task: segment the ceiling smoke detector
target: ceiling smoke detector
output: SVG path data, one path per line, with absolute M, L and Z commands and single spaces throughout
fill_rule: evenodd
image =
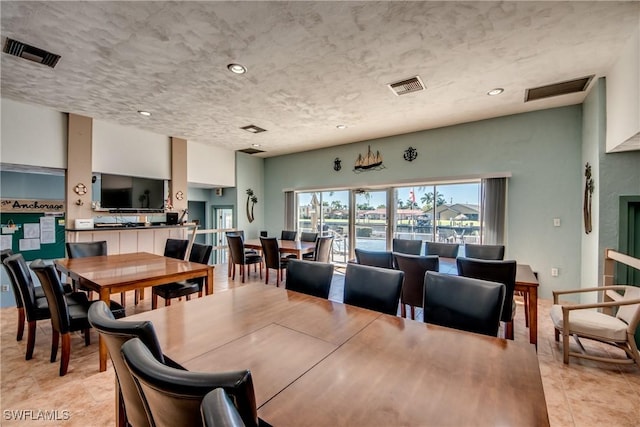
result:
M 61 56 L 10 38 L 7 38 L 2 52 L 15 56 L 54 68 L 58 62 Z
M 594 76 L 593 74 L 585 77 L 538 87 L 534 88 L 530 88 L 525 91 L 525 102 L 527 102 L 550 97 L 585 91 L 589 85 Z
M 387 84 L 394 94 L 398 96 L 403 95 L 414 92 L 421 91 L 425 89 L 425 87 L 421 80 L 419 76 L 416 76 L 411 78 L 400 81 L 393 83 Z

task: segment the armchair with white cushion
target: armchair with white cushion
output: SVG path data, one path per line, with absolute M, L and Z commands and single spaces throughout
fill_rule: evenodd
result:
M 637 364 L 640 368 L 640 357 L 634 336 L 640 320 L 640 287 L 621 285 L 615 285 L 560 291 L 553 291 L 553 298 L 554 304 L 549 312 L 555 327 L 555 340 L 558 341 L 561 332 L 563 336 L 563 359 L 565 364 L 569 364 L 569 356 L 579 357 L 599 361 L 624 364 Z M 625 351 L 627 358 L 606 357 L 587 354 L 578 337 L 595 340 L 614 346 Z M 596 292 L 604 293 L 604 302 L 583 304 L 573 303 L 559 303 L 559 297 L 571 294 L 587 293 Z M 574 336 L 578 344 L 583 351 L 579 352 L 570 351 L 569 336 Z M 614 313 L 611 311 L 617 308 Z

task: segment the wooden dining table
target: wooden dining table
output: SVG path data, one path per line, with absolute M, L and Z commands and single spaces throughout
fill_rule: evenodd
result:
M 250 369 L 253 377 L 259 416 L 273 426 L 456 425 L 491 425 L 548 426 L 549 422 L 539 368 L 534 345 L 460 331 L 380 313 L 263 284 L 249 284 L 210 296 L 134 315 L 130 320 L 152 320 L 164 353 L 191 371 L 216 372 L 239 369 Z
M 315 249 L 315 242 L 314 242 L 283 240 L 278 239 L 279 249 L 281 254 L 294 254 L 297 258 L 302 259 L 303 254 L 313 253 Z M 262 245 L 260 239 L 250 239 L 243 242 L 245 247 L 246 248 L 251 249 L 262 250 Z
M 214 267 L 209 265 L 201 264 L 144 252 L 125 254 L 55 260 L 54 264 L 57 270 L 77 281 L 81 281 L 83 286 L 98 293 L 102 301 L 109 304 L 111 294 L 124 292 L 137 289 L 200 277 L 204 277 L 206 281 L 205 290 L 206 294 L 213 294 Z M 106 370 L 107 354 L 106 345 L 100 336 L 99 347 L 99 366 L 101 372 Z
M 515 290 L 528 294 L 524 301 L 529 303 L 525 310 L 527 310 L 529 322 L 529 333 L 530 343 L 537 345 L 538 326 L 537 321 L 538 291 L 539 282 L 530 265 L 524 264 L 517 264 Z M 439 271 L 448 274 L 457 274 L 456 258 L 446 258 L 440 257 Z

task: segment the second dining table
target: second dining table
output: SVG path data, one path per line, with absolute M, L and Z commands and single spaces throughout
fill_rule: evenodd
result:
M 202 277 L 206 280 L 205 293 L 213 294 L 214 267 L 209 265 L 201 264 L 144 252 L 125 254 L 55 260 L 54 264 L 57 270 L 77 281 L 81 281 L 84 286 L 98 293 L 102 301 L 109 304 L 111 294 L 124 292 L 179 281 Z M 106 345 L 100 336 L 99 345 L 99 364 L 101 372 L 106 370 L 107 358 L 107 350 Z
M 294 254 L 297 258 L 302 259 L 303 254 L 313 253 L 315 249 L 315 242 L 314 242 L 283 240 L 278 239 L 278 242 L 280 253 L 289 254 Z M 245 248 L 251 249 L 262 250 L 262 245 L 260 239 L 247 239 L 244 243 Z

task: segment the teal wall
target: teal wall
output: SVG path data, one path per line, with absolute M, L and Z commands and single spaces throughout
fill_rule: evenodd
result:
M 542 297 L 551 298 L 551 290 L 573 288 L 580 281 L 581 265 L 580 261 L 581 245 L 582 107 L 577 105 L 503 117 L 307 152 L 269 158 L 264 160 L 265 226 L 270 234 L 279 232 L 284 226 L 284 200 L 283 189 L 346 187 L 363 187 L 381 184 L 510 172 L 507 207 L 507 257 L 529 264 L 539 273 Z M 368 145 L 383 156 L 386 169 L 355 174 L 351 169 L 358 153 L 366 153 Z M 418 150 L 418 157 L 413 163 L 403 160 L 403 153 L 410 145 Z M 334 157 L 342 159 L 343 168 L 339 173 L 333 170 Z M 550 272 L 552 267 L 559 268 L 560 275 L 552 279 Z M 553 218 L 561 218 L 561 227 L 553 227 Z
M 269 205 L 266 201 L 264 182 L 264 159 L 243 153 L 238 152 L 236 155 L 236 166 L 237 214 L 237 228 L 243 230 L 247 239 L 258 238 L 260 230 L 264 230 L 265 218 L 265 212 Z M 254 221 L 250 223 L 247 217 L 246 208 L 247 197 L 246 190 L 251 188 L 259 201 L 254 207 Z

